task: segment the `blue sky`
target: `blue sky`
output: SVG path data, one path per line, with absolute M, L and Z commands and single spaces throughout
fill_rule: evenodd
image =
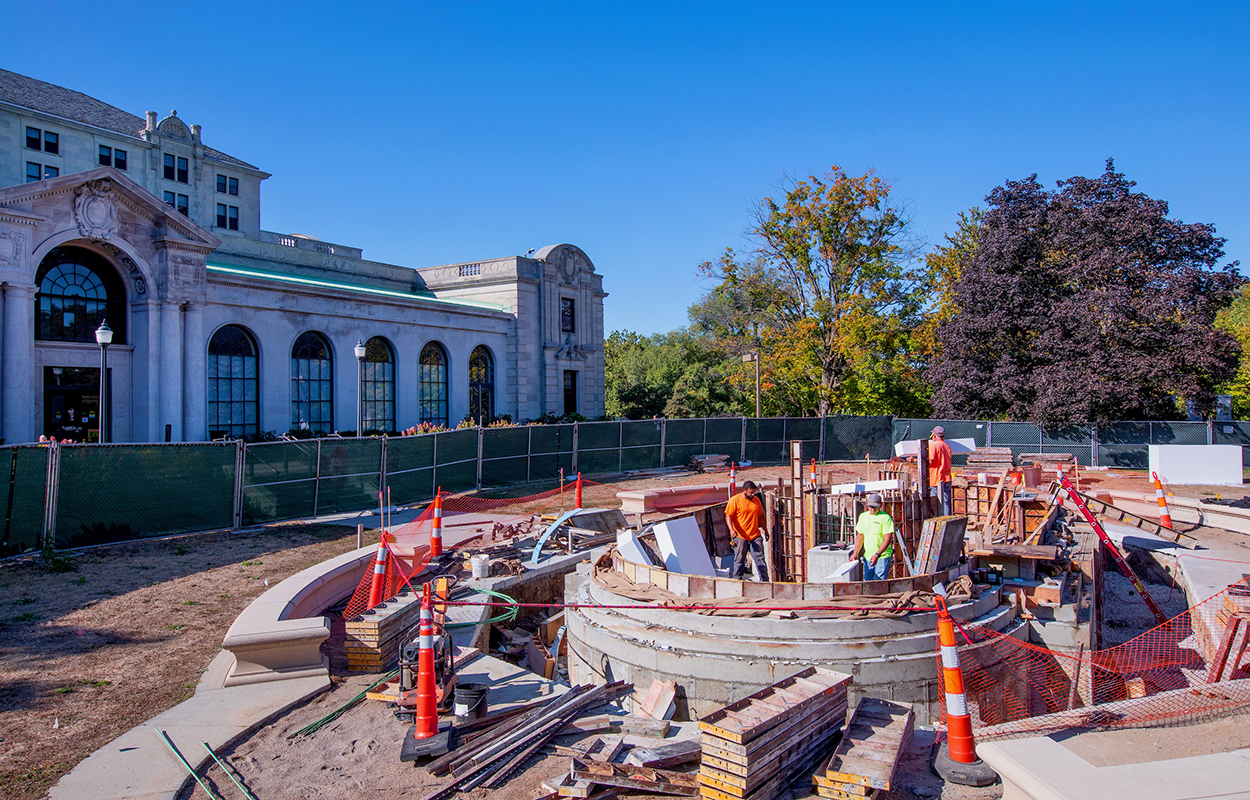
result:
M 366 257 L 416 267 L 514 254 L 565 240 L 583 247 L 604 276 L 606 328 L 654 333 L 686 324 L 686 308 L 706 290 L 695 267 L 743 241 L 750 209 L 788 174 L 805 176 L 838 164 L 850 172 L 876 168 L 913 212 L 916 233 L 935 244 L 950 230 L 959 211 L 979 203 L 995 185 L 1036 172 L 1043 182 L 1100 173 L 1108 156 L 1149 195 L 1170 201 L 1173 217 L 1216 224 L 1230 259 L 1250 260 L 1247 192 L 1250 28 L 1246 4 L 640 3 L 331 3 L 93 4 L 53 1 L 10 4 L 0 66 L 89 94 L 138 115 L 149 109 L 204 125 L 204 142 L 273 173 L 262 189 L 262 227 L 363 247 Z

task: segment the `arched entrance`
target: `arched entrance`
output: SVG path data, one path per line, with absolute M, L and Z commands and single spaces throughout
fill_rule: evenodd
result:
M 118 358 L 129 358 L 121 353 L 128 342 L 128 320 L 125 288 L 117 271 L 103 255 L 82 247 L 62 246 L 51 250 L 41 262 L 36 277 L 34 337 L 42 371 L 37 377 L 43 384 L 42 434 L 76 442 L 98 441 L 100 394 L 99 346 L 94 332 L 104 320 L 113 331 L 111 358 L 105 385 L 111 401 Z

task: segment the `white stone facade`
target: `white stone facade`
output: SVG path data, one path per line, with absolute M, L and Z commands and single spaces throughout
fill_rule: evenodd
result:
M 294 234 L 276 234 L 260 228 L 260 185 L 269 174 L 203 144 L 199 125 L 187 126 L 174 112 L 159 122 L 151 111 L 142 119 L 70 90 L 0 70 L 0 435 L 10 444 L 35 440 L 48 427 L 45 404 L 51 372 L 98 370 L 101 350 L 93 341 L 51 341 L 36 332 L 41 269 L 52 251 L 89 253 L 116 273 L 110 301 L 124 320 L 110 320 L 121 341 L 109 348 L 111 441 L 201 441 L 210 436 L 208 344 L 222 325 L 240 326 L 257 347 L 258 431 L 284 432 L 292 427 L 292 345 L 303 332 L 314 331 L 328 342 L 333 364 L 333 429 L 356 429 L 358 365 L 353 349 L 357 342 L 383 336 L 393 349 L 394 423 L 400 430 L 419 423 L 418 357 L 427 342 L 438 342 L 447 353 L 447 415 L 452 426 L 470 412 L 469 359 L 475 347 L 486 346 L 494 360 L 494 412 L 520 420 L 573 411 L 594 419 L 604 411 L 602 279 L 585 253 L 568 243 L 546 247 L 528 257 L 516 256 L 419 269 L 366 261 L 359 249 Z

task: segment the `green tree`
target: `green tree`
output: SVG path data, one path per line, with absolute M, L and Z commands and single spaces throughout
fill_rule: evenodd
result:
M 1243 419 L 1250 416 L 1250 284 L 1242 284 L 1234 301 L 1217 316 L 1215 326 L 1233 336 L 1241 347 L 1241 355 L 1235 375 L 1232 380 L 1220 387 L 1220 392 L 1232 395 L 1234 418 Z
M 714 339 L 682 329 L 645 337 L 630 331 L 614 331 L 605 341 L 606 415 L 613 418 L 644 419 L 659 415 L 675 418 L 709 416 L 741 413 L 741 398 L 727 378 L 735 365 L 733 357 L 718 347 Z
M 917 259 L 904 210 L 890 199 L 890 185 L 871 172 L 851 176 L 835 165 L 826 175 L 787 183 L 780 199 L 766 198 L 755 214 L 752 252 L 740 255 L 730 251 L 700 269 L 718 283 L 691 312 L 696 327 L 717 334 L 728 351 L 761 350 L 761 379 L 772 407 L 782 413 L 922 413 L 927 406 L 922 364 L 915 359 L 915 332 L 925 318 L 927 293 L 933 288 L 928 266 Z M 739 382 L 746 370 L 736 370 Z

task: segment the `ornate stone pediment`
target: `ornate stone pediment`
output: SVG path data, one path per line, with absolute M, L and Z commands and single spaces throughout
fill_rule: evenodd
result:
M 594 265 L 581 249 L 571 244 L 550 245 L 541 249 L 534 255 L 535 259 L 545 261 L 556 266 L 560 282 L 564 284 L 574 286 L 578 284 L 580 275 L 584 272 L 594 272 Z
M 87 182 L 75 189 L 74 214 L 80 234 L 87 238 L 97 240 L 109 240 L 117 231 L 118 218 L 116 198 L 111 180 L 104 178 Z

